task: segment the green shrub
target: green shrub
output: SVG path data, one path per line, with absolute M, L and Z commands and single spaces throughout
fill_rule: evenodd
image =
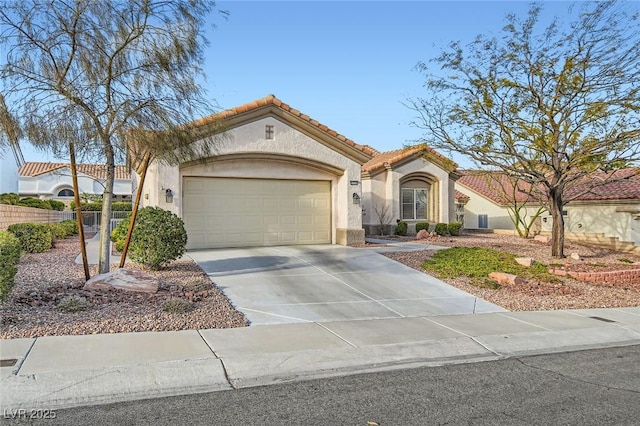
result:
M 65 208 L 65 203 L 60 201 L 54 200 L 48 200 L 48 201 L 51 206 L 53 210 L 59 211 L 63 211 Z
M 70 235 L 67 230 L 67 226 L 60 224 L 62 223 L 50 223 L 52 224 L 48 224 L 53 239 L 55 240 L 59 239 L 63 239 Z
M 131 211 L 132 209 L 132 202 L 113 202 L 112 205 L 112 211 Z
M 407 235 L 408 225 L 406 222 L 400 221 L 402 222 L 398 222 L 395 230 L 395 234 L 401 236 L 405 236 Z
M 17 272 L 17 267 L 20 257 L 21 247 L 19 239 L 16 236 L 9 232 L 0 230 L 0 300 L 4 300 L 14 286 L 14 278 Z
M 435 226 L 435 231 L 437 235 L 442 236 L 446 236 L 448 232 L 448 224 L 446 223 L 437 223 Z
M 127 217 L 118 223 L 111 233 L 110 240 L 114 243 L 116 250 L 120 252 L 123 250 L 126 237 L 128 232 L 128 228 L 130 220 L 130 214 Z
M 15 205 L 19 202 L 20 198 L 18 194 L 14 193 L 2 193 L 4 194 L 0 194 L 0 204 Z
M 112 202 L 111 207 L 113 211 L 132 211 L 132 202 Z M 98 202 L 91 202 L 89 203 L 81 203 L 81 211 L 102 211 L 102 203 Z M 75 202 L 71 201 L 70 206 L 71 210 L 75 210 Z
M 430 224 L 426 222 L 418 222 L 420 223 L 416 223 L 415 228 L 416 226 L 416 233 L 423 229 L 429 232 L 429 226 Z
M 459 236 L 462 227 L 462 223 L 460 222 L 452 222 L 448 224 L 448 231 L 451 236 Z
M 169 262 L 176 259 L 184 254 L 187 241 L 187 234 L 182 220 L 176 215 L 166 210 L 154 207 L 146 207 L 138 211 L 138 213 L 130 244 L 130 254 L 132 260 L 143 264 L 153 269 L 159 269 Z
M 24 251 L 30 253 L 35 253 L 42 252 L 51 248 L 52 246 L 52 236 L 50 228 L 47 224 L 37 223 L 19 223 L 17 224 L 13 224 L 8 227 L 8 231 L 15 235 L 20 240 L 21 248 Z
M 66 228 L 68 236 L 69 235 L 73 235 L 78 234 L 79 230 L 78 229 L 78 224 L 76 220 L 66 220 L 59 223 L 59 224 L 64 226 Z
M 51 205 L 48 200 L 44 200 L 28 197 L 27 197 L 18 201 L 16 205 L 35 208 L 52 210 L 53 209 Z
M 173 313 L 186 313 L 192 309 L 192 303 L 186 300 L 177 298 L 173 298 L 165 301 L 162 305 L 162 310 L 166 312 Z
M 56 307 L 58 310 L 69 313 L 82 311 L 87 309 L 90 305 L 90 304 L 85 297 L 74 295 L 70 295 L 72 296 L 67 296 L 60 300 Z

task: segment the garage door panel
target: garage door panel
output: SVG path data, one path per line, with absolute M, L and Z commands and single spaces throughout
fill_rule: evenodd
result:
M 201 248 L 291 244 L 331 243 L 331 198 L 329 181 L 314 181 L 208 178 L 184 177 L 183 182 L 183 216 L 189 237 L 188 249 Z

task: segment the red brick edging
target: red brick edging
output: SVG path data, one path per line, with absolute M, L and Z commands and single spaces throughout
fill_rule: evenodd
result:
M 617 283 L 622 284 L 635 284 L 640 283 L 640 269 L 630 269 L 613 271 L 597 272 L 577 272 L 567 271 L 563 269 L 549 269 L 549 272 L 559 276 L 570 276 L 580 281 L 587 282 Z

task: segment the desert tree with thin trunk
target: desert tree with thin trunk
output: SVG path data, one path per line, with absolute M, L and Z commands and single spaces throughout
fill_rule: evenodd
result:
M 0 44 L 5 52 L 0 71 L 6 97 L 28 139 L 35 145 L 50 148 L 57 156 L 67 156 L 70 141 L 81 158 L 98 161 L 106 166 L 100 232 L 99 273 L 109 271 L 109 226 L 116 164 L 124 162 L 134 131 L 163 132 L 163 136 L 145 149 L 155 154 L 184 158 L 205 153 L 213 144 L 206 143 L 192 144 L 193 140 L 185 140 L 194 133 L 183 129 L 185 124 L 213 111 L 212 103 L 206 99 L 201 83 L 203 75 L 200 65 L 204 62 L 204 50 L 208 43 L 204 35 L 204 26 L 216 4 L 203 0 L 138 0 L 114 1 L 71 0 L 70 1 L 5 1 L 0 11 Z
M 636 165 L 640 157 L 640 14 L 633 3 L 605 1 L 576 4 L 569 7 L 566 21 L 556 17 L 547 25 L 541 24 L 542 5 L 533 3 L 524 18 L 509 14 L 502 32 L 496 37 L 480 35 L 470 44 L 452 43 L 437 58 L 418 64 L 417 69 L 425 75 L 425 95 L 411 99 L 406 103 L 416 114 L 414 125 L 424 130 L 424 139 L 433 148 L 465 155 L 481 166 L 502 170 L 527 183 L 542 188 L 552 217 L 552 256 L 564 257 L 564 223 L 562 212 L 565 204 L 579 195 L 571 188 L 602 185 L 617 179 L 629 179 L 629 173 L 611 173 L 618 169 Z M 596 174 L 608 179 L 589 179 Z

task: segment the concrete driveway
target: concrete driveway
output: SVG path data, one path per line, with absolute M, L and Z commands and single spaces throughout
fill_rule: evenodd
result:
M 499 312 L 504 309 L 453 287 L 437 279 L 408 267 L 383 256 L 368 248 L 355 248 L 333 245 L 311 245 L 202 250 L 188 252 L 188 256 L 192 258 L 226 294 L 234 305 L 245 314 L 252 324 L 266 324 L 352 320 Z

